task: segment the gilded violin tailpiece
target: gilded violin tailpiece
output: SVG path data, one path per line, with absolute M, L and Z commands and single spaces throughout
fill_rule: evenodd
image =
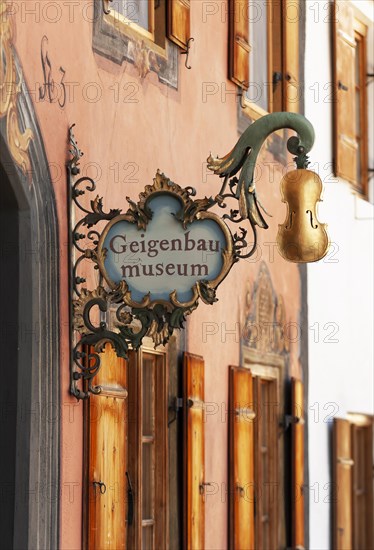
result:
M 320 223 L 317 217 L 317 203 L 322 200 L 321 195 L 323 187 L 322 182 L 318 175 L 310 170 L 302 169 L 297 169 L 286 174 L 283 178 L 280 185 L 282 197 L 282 201 L 286 203 L 288 210 L 285 222 L 279 226 L 277 237 L 278 249 L 283 258 L 289 261 L 298 263 L 313 262 L 320 260 L 327 254 L 329 247 L 329 239 L 327 231 L 327 224 Z

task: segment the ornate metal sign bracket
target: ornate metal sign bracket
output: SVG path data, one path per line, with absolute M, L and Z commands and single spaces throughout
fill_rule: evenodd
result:
M 174 330 L 183 328 L 186 317 L 196 309 L 200 300 L 207 304 L 217 302 L 216 289 L 239 259 L 250 257 L 255 251 L 257 240 L 257 227 L 267 228 L 256 193 L 253 177 L 257 156 L 264 141 L 273 132 L 283 128 L 294 129 L 299 134 L 288 140 L 287 149 L 294 155 L 298 169 L 304 170 L 308 163 L 307 155 L 314 142 L 313 126 L 301 115 L 286 113 L 274 113 L 255 122 L 245 131 L 232 151 L 223 158 L 208 158 L 208 167 L 224 180 L 220 192 L 214 197 L 195 198 L 196 192 L 192 187 L 182 188 L 158 171 L 151 185 L 147 185 L 136 203 L 127 197 L 128 209 L 124 214 L 118 209 L 104 210 L 102 198 L 95 196 L 96 184 L 90 177 L 79 177 L 82 153 L 75 139 L 72 126 L 69 131 L 70 150 L 71 158 L 68 163 L 68 187 L 70 271 L 71 367 L 71 393 L 80 399 L 102 391 L 93 381 L 100 368 L 100 354 L 108 341 L 114 347 L 118 356 L 126 358 L 129 350 L 139 348 L 145 336 L 150 336 L 156 345 L 167 343 Z M 253 243 L 247 251 L 247 230 L 240 226 L 238 232 L 232 232 L 229 225 L 242 223 L 248 220 L 253 232 Z M 226 211 L 222 218 L 210 210 L 216 206 Z M 163 230 L 178 237 L 170 240 L 161 235 Z M 130 251 L 135 260 L 124 260 L 126 251 Z M 234 199 L 235 206 L 229 210 L 226 203 Z M 163 261 L 153 263 L 157 254 Z M 196 258 L 204 256 L 204 261 L 197 262 Z M 152 240 L 147 240 L 147 227 Z M 95 288 L 89 291 L 85 284 Z M 89 193 L 94 198 L 87 200 Z M 81 217 L 74 219 L 79 212 Z

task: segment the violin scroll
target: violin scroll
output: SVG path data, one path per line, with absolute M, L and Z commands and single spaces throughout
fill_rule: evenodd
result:
M 327 231 L 327 224 L 320 223 L 317 217 L 317 203 L 322 200 L 321 196 L 323 188 L 321 180 L 317 174 L 309 170 L 303 169 L 297 169 L 286 174 L 281 181 L 281 187 L 282 201 L 286 203 L 288 210 L 286 218 L 283 224 L 279 226 L 277 238 L 278 249 L 283 258 L 289 261 L 299 263 L 314 262 L 321 259 L 327 254 L 329 247 L 329 239 Z

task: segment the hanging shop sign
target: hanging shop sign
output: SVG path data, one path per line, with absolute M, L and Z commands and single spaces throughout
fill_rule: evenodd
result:
M 216 291 L 237 261 L 254 255 L 257 244 L 257 226 L 266 230 L 268 226 L 257 198 L 253 176 L 258 154 L 265 139 L 273 132 L 282 128 L 291 128 L 299 134 L 288 139 L 287 148 L 295 156 L 296 170 L 287 174 L 281 184 L 283 201 L 288 203 L 288 216 L 278 232 L 278 245 L 281 255 L 287 260 L 297 262 L 316 261 L 328 253 L 328 240 L 325 225 L 318 222 L 316 208 L 323 186 L 316 174 L 307 170 L 309 152 L 314 142 L 314 129 L 302 115 L 288 113 L 274 113 L 256 121 L 245 131 L 232 151 L 223 158 L 208 158 L 208 168 L 224 180 L 216 196 L 197 198 L 194 187 L 181 188 L 158 170 L 151 186 L 147 185 L 136 202 L 127 196 L 127 210 L 115 209 L 105 212 L 102 199 L 97 196 L 86 204 L 84 195 L 95 192 L 96 184 L 91 178 L 79 177 L 79 160 L 82 155 L 70 127 L 71 159 L 68 164 L 71 231 L 70 236 L 71 273 L 70 280 L 71 308 L 71 392 L 79 399 L 101 391 L 93 382 L 100 367 L 100 353 L 107 342 L 111 343 L 119 356 L 127 358 L 129 348 L 137 349 L 145 336 L 151 337 L 156 345 L 166 344 L 175 329 L 183 328 L 186 317 L 198 307 L 199 301 L 210 305 L 217 301 Z M 99 284 L 91 291 L 85 285 L 87 279 L 80 274 L 83 262 L 88 260 L 99 273 Z M 247 230 L 241 226 L 246 221 L 252 229 L 251 245 L 247 244 Z M 73 223 L 79 210 L 83 216 Z M 223 216 L 218 216 L 219 209 L 225 210 Z
M 128 213 L 115 217 L 104 229 L 98 244 L 97 256 L 99 269 L 112 291 L 122 284 L 127 289 L 129 298 L 134 307 L 143 307 L 143 303 L 167 302 L 176 307 L 187 307 L 192 305 L 200 295 L 204 297 L 204 289 L 215 290 L 228 273 L 234 261 L 232 236 L 227 226 L 216 214 L 197 210 L 191 195 L 192 189 L 182 189 L 158 172 L 155 178 L 153 186 L 148 186 L 145 192 L 141 194 L 140 202 Z

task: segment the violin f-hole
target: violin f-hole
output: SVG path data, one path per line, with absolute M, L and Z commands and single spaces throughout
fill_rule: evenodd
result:
M 291 211 L 290 214 L 289 218 L 289 222 L 285 228 L 286 229 L 288 230 L 292 228 L 293 222 L 293 216 L 296 212 L 295 211 Z
M 306 213 L 310 215 L 310 220 L 311 226 L 313 229 L 317 229 L 318 228 L 318 224 L 314 225 L 313 222 L 313 214 L 311 210 L 306 210 Z

